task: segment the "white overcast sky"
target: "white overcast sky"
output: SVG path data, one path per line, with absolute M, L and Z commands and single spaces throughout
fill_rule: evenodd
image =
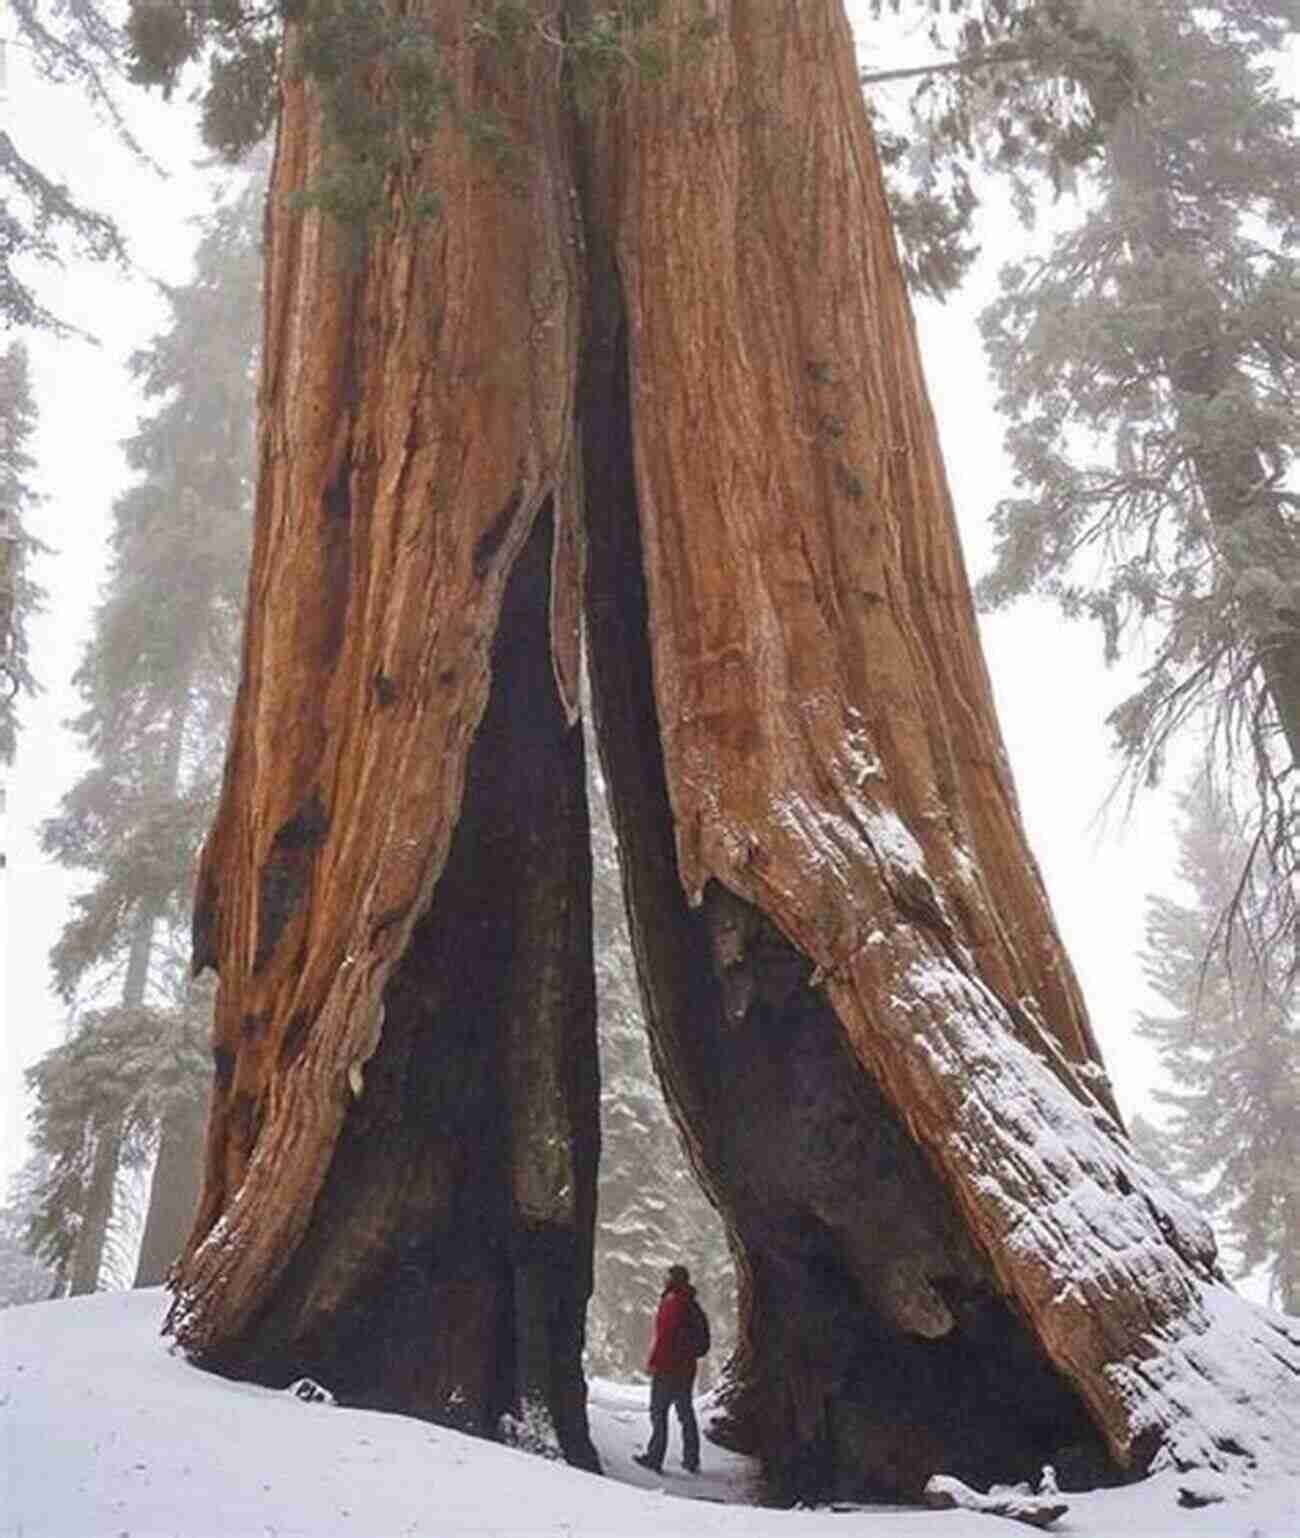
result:
M 36 482 L 45 499 L 30 529 L 54 549 L 36 573 L 49 592 L 49 608 L 33 629 L 33 663 L 48 693 L 24 708 L 18 760 L 7 773 L 9 870 L 0 882 L 0 965 L 3 969 L 3 1060 L 0 1064 L 0 1181 L 23 1159 L 26 1112 L 22 1070 L 61 1038 L 66 1014 L 47 988 L 47 955 L 63 924 L 72 883 L 39 852 L 38 829 L 80 772 L 75 741 L 60 725 L 79 705 L 70 685 L 104 572 L 104 539 L 111 500 L 127 479 L 119 446 L 142 410 L 124 363 L 158 329 L 164 314 L 145 277 L 74 263 L 60 276 L 41 280 L 48 305 L 99 337 L 101 346 L 36 337 L 31 343 L 40 418 Z M 1116 775 L 1103 718 L 1123 693 L 1123 678 L 1102 668 L 1097 635 L 1083 625 L 1068 625 L 1044 606 L 1030 605 L 983 622 L 985 644 L 1025 820 L 1069 951 L 1079 972 L 1122 1106 L 1130 1112 L 1144 1102 L 1152 1079 L 1150 1054 L 1132 1035 L 1135 1013 L 1144 1003 L 1138 958 L 1146 893 L 1170 885 L 1174 848 L 1166 797 L 1149 797 L 1130 821 L 1098 815 Z M 198 152 L 184 108 L 150 99 L 133 107 L 143 138 L 173 174 L 165 181 L 133 161 L 70 88 L 38 85 L 15 49 L 10 51 L 0 122 L 46 170 L 65 178 L 76 194 L 118 216 L 141 272 L 174 281 L 184 279 L 194 238 L 192 217 L 207 204 L 203 178 L 191 169 Z M 944 307 L 924 306 L 919 316 L 926 365 L 972 573 L 987 564 L 989 510 L 1009 486 L 997 419 L 968 300 Z M 984 289 L 1019 231 L 985 230 Z M 866 4 L 848 5 L 855 21 L 866 17 Z

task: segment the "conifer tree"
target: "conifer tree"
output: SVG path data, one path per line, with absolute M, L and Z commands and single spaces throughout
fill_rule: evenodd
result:
M 201 1004 L 190 997 L 180 954 L 197 845 L 212 806 L 233 683 L 247 546 L 258 260 L 255 233 L 260 189 L 249 186 L 213 215 L 198 245 L 194 279 L 170 292 L 171 322 L 131 363 L 146 398 L 156 403 L 125 447 L 137 481 L 115 501 L 110 578 L 76 682 L 86 706 L 74 724 L 93 760 L 42 833 L 45 848 L 61 865 L 94 873 L 50 955 L 56 986 L 68 1004 L 82 1006 L 68 1039 L 29 1072 L 37 1097 L 36 1142 L 53 1159 L 32 1233 L 40 1251 L 57 1262 L 70 1292 L 92 1291 L 98 1282 L 119 1170 L 158 1157 L 138 1281 L 159 1281 L 188 1221 L 196 1187 L 208 1064 Z
M 28 1240 L 29 1225 L 44 1172 L 45 1158 L 35 1154 L 10 1179 L 6 1201 L 0 1209 L 0 1308 L 39 1301 L 50 1297 L 55 1288 L 56 1277 L 54 1269 L 31 1253 Z
M 0 766 L 12 762 L 17 739 L 17 705 L 21 695 L 34 693 L 36 685 L 30 666 L 27 626 L 42 597 L 30 574 L 30 560 L 41 549 L 27 527 L 27 517 L 37 498 L 31 480 L 34 464 L 29 448 L 36 421 L 27 350 L 21 342 L 13 341 L 0 354 Z
M 1147 979 L 1166 1007 L 1140 1017 L 1139 1031 L 1155 1044 L 1171 1086 L 1155 1094 L 1168 1115 L 1165 1126 L 1155 1131 L 1155 1146 L 1174 1177 L 1200 1192 L 1238 1251 L 1243 1274 L 1265 1266 L 1275 1304 L 1289 1313 L 1300 1313 L 1300 991 L 1286 964 L 1288 952 L 1276 944 L 1278 921 L 1285 922 L 1276 890 L 1229 802 L 1201 775 L 1182 798 L 1181 853 L 1178 870 L 1186 895 L 1182 901 L 1166 895 L 1149 898 L 1144 957 Z M 1227 928 L 1222 917 L 1234 903 L 1243 909 L 1243 923 Z
M 1057 194 L 1101 154 L 1112 124 L 1141 89 L 1138 63 L 1121 31 L 1108 26 L 1100 6 L 1067 0 L 952 0 L 942 7 L 927 0 L 869 0 L 873 16 L 901 15 L 910 47 L 921 52 L 894 60 L 898 29 L 885 29 L 888 49 L 866 51 L 862 80 L 875 118 L 897 237 L 909 280 L 914 290 L 942 300 L 961 284 L 978 252 L 979 214 L 991 185 L 1007 181 L 1018 210 L 1028 220 L 1042 199 Z M 909 82 L 902 104 L 895 91 Z
M 95 260 L 126 261 L 126 246 L 116 223 L 46 172 L 11 133 L 0 128 L 0 320 L 9 325 L 63 332 L 71 329 L 43 304 L 30 281 L 24 264 L 61 264 L 70 250 Z M 6 43 L 15 43 L 25 61 L 48 81 L 73 83 L 83 91 L 108 129 L 139 158 L 145 158 L 123 115 L 116 91 L 124 50 L 124 36 L 103 0 L 62 0 L 55 6 L 40 0 L 10 0 L 5 10 L 6 36 L 0 36 L 0 57 Z
M 1055 596 L 1065 613 L 1095 619 L 1110 660 L 1140 634 L 1149 654 L 1139 687 L 1111 716 L 1119 748 L 1139 780 L 1158 777 L 1168 744 L 1188 721 L 1210 713 L 1220 765 L 1233 753 L 1250 763 L 1278 893 L 1287 899 L 1300 863 L 1294 772 L 1300 761 L 1300 503 L 1293 472 L 1298 447 L 1300 154 L 1294 111 L 1271 74 L 1276 52 L 1299 23 L 1294 5 L 1232 3 L 1206 10 L 1181 0 L 1159 0 L 1147 6 L 1092 6 L 1136 62 L 1138 90 L 1106 132 L 1103 154 L 1090 162 L 1080 214 L 1039 257 L 1006 268 L 1002 294 L 983 317 L 1019 488 L 997 511 L 998 556 L 981 596 L 995 607 L 1033 590 Z M 1278 938 L 1295 957 L 1295 928 Z
M 14 758 L 18 728 L 18 705 L 22 695 L 34 693 L 37 686 L 29 664 L 28 623 L 42 597 L 30 574 L 30 561 L 40 547 L 27 528 L 26 517 L 36 497 L 30 482 L 33 464 L 28 445 L 36 423 L 26 348 L 14 341 L 0 355 L 0 813 L 4 808 L 6 795 L 4 771 Z M 0 845 L 0 873 L 5 867 L 8 852 Z

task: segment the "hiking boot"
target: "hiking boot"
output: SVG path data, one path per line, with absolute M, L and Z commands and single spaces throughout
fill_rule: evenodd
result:
M 684 1472 L 688 1474 L 695 1475 L 699 1474 L 701 1466 L 697 1463 L 683 1463 L 682 1467 Z
M 662 1472 L 662 1466 L 654 1462 L 645 1454 L 635 1454 L 632 1461 L 643 1468 L 658 1474 Z

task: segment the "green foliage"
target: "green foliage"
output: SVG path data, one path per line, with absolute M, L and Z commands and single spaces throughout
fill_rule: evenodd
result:
M 1200 1192 L 1238 1250 L 1242 1274 L 1266 1266 L 1275 1302 L 1289 1313 L 1300 1313 L 1300 995 L 1276 940 L 1288 917 L 1278 904 L 1277 889 L 1252 853 L 1250 838 L 1222 796 L 1202 776 L 1182 800 L 1180 877 L 1189 896 L 1182 902 L 1164 896 L 1149 899 L 1144 959 L 1148 981 L 1167 1007 L 1161 1013 L 1143 1015 L 1138 1029 L 1156 1045 L 1171 1087 L 1155 1097 L 1167 1114 L 1166 1126 L 1148 1134 L 1157 1155 L 1179 1181 Z M 1235 903 L 1243 922 L 1227 929 L 1222 916 Z
M 959 287 L 979 253 L 971 237 L 979 202 L 968 169 L 958 160 L 949 161 L 941 170 L 918 161 L 908 135 L 891 130 L 883 119 L 877 118 L 875 129 L 900 256 L 910 289 L 940 300 Z
M 212 214 L 198 245 L 193 279 L 169 292 L 170 323 L 130 365 L 151 407 L 124 448 L 137 480 L 114 501 L 109 576 L 76 680 L 85 708 L 73 723 L 92 761 L 42 832 L 44 848 L 58 863 L 91 875 L 50 955 L 56 984 L 69 1005 L 97 1004 L 79 1015 L 67 1039 L 28 1074 L 36 1099 L 34 1139 L 51 1164 L 33 1219 L 32 1239 L 62 1276 L 95 1274 L 100 1261 L 78 1247 L 102 1242 L 87 1214 L 104 1179 L 143 1165 L 156 1147 L 159 1124 L 177 1098 L 198 1103 L 209 1079 L 204 1011 L 188 984 L 185 956 L 191 876 L 199 841 L 213 811 L 234 687 L 253 488 L 252 442 L 262 186 L 256 179 Z
M 1022 216 L 1028 221 L 1045 185 L 1057 194 L 1100 155 L 1109 126 L 1140 92 L 1137 61 L 1111 6 L 1064 0 L 952 0 L 942 7 L 927 0 L 872 0 L 875 15 L 925 16 L 925 37 L 932 59 L 912 67 L 869 69 L 862 76 L 876 125 L 903 263 L 912 287 L 940 299 L 959 285 L 978 252 L 972 236 L 980 201 L 975 169 L 1007 179 Z M 914 79 L 901 120 L 887 86 Z
M 29 480 L 35 464 L 27 449 L 36 424 L 27 353 L 21 344 L 14 342 L 0 356 L 0 764 L 12 762 L 16 746 L 18 698 L 35 693 L 37 686 L 29 664 L 28 623 L 40 606 L 43 595 L 30 576 L 30 561 L 43 547 L 27 532 L 26 515 L 38 500 Z
M 438 42 L 424 19 L 391 14 L 376 0 L 315 0 L 305 11 L 297 52 L 290 65 L 318 84 L 329 158 L 317 184 L 303 189 L 302 197 L 347 224 L 363 225 L 385 215 L 389 187 L 405 166 L 431 142 L 451 92 Z
M 153 1152 L 157 1126 L 172 1097 L 198 1098 L 207 1078 L 206 1017 L 196 1005 L 178 1008 L 116 1006 L 83 1014 L 66 1040 L 46 1054 L 26 1075 L 36 1106 L 31 1128 L 33 1144 L 45 1162 L 45 1173 L 33 1193 L 27 1233 L 28 1250 L 62 1277 L 70 1272 L 81 1234 L 99 1144 L 107 1136 L 119 1141 L 116 1150 L 118 1173 L 142 1169 Z
M 28 1248 L 28 1232 L 39 1189 L 47 1171 L 48 1159 L 36 1154 L 11 1179 L 5 1203 L 0 1209 L 0 1309 L 44 1300 L 52 1295 L 57 1281 L 53 1269 L 32 1255 Z
M 1300 869 L 1300 822 L 1293 781 L 1300 754 L 1300 501 L 1294 479 L 1300 420 L 1296 410 L 1300 325 L 1300 156 L 1292 105 L 1276 94 L 1267 65 L 1281 24 L 1244 5 L 1217 17 L 1179 0 L 1162 0 L 1130 15 L 1132 46 L 1141 68 L 1141 106 L 1116 119 L 1077 224 L 1058 236 L 1042 258 L 1005 269 L 1001 296 L 983 319 L 1019 488 L 996 512 L 997 559 L 979 594 L 995 607 L 1031 591 L 1055 596 L 1067 615 L 1087 615 L 1099 623 L 1107 658 L 1140 643 L 1150 657 L 1140 686 L 1111 717 L 1118 747 L 1138 781 L 1158 779 L 1170 742 L 1187 724 L 1211 720 L 1220 753 L 1249 762 L 1282 889 Z
M 270 6 L 244 5 L 241 0 L 131 0 L 128 28 L 134 80 L 173 91 L 187 66 L 203 60 L 208 78 L 201 94 L 204 139 L 224 156 L 236 160 L 264 136 L 275 117 L 280 69 L 312 82 L 319 94 L 327 155 L 313 183 L 296 191 L 298 205 L 320 208 L 344 225 L 361 231 L 402 211 L 418 219 L 438 213 L 439 195 L 411 174 L 445 119 L 504 174 L 513 177 L 530 149 L 486 99 L 471 98 L 454 88 L 466 52 L 476 55 L 480 82 L 504 68 L 521 69 L 530 53 L 552 55 L 580 109 L 591 109 L 613 85 L 630 77 L 657 78 L 667 63 L 663 40 L 654 28 L 661 0 L 621 0 L 621 4 L 551 8 L 519 0 L 484 0 L 470 14 L 461 35 L 440 40 L 436 18 L 425 8 L 407 11 L 376 0 L 281 0 Z M 707 38 L 713 25 L 703 4 L 688 28 L 687 46 Z M 285 49 L 280 38 L 285 23 L 292 24 Z
M 211 86 L 202 106 L 201 129 L 204 140 L 229 162 L 239 162 L 274 129 L 275 88 L 278 77 L 279 50 L 274 36 L 259 34 L 249 38 L 240 50 L 215 50 L 209 62 Z
M 664 39 L 649 28 L 660 12 L 659 0 L 628 0 L 620 5 L 589 9 L 585 19 L 571 19 L 565 40 L 566 64 L 570 89 L 579 112 L 591 112 L 615 85 L 634 76 L 651 81 L 662 77 L 668 64 Z
M 66 186 L 49 177 L 23 153 L 18 140 L 0 128 L 0 321 L 12 326 L 44 329 L 64 334 L 73 330 L 40 302 L 33 287 L 20 273 L 26 263 L 62 265 L 70 250 L 93 260 L 127 261 L 125 245 L 114 221 L 82 203 Z M 132 152 L 142 155 L 122 116 L 114 91 L 123 43 L 122 34 L 110 19 L 111 9 L 99 0 L 62 0 L 54 6 L 38 0 L 9 0 L 5 14 L 25 59 L 48 81 L 73 84 L 83 90 L 102 118 Z
M 288 0 L 266 5 L 245 5 L 239 0 L 130 0 L 126 39 L 131 78 L 137 83 L 160 86 L 167 97 L 174 91 L 186 66 L 203 57 L 208 69 L 208 82 L 201 94 L 201 123 L 205 140 L 228 160 L 236 162 L 264 140 L 275 118 L 281 19 L 299 9 Z
M 312 82 L 319 92 L 328 155 L 314 183 L 297 191 L 301 204 L 322 208 L 346 225 L 361 227 L 388 216 L 389 201 L 405 167 L 432 139 L 451 93 L 440 45 L 429 20 L 375 0 L 281 0 L 273 6 L 244 5 L 238 0 L 131 0 L 129 28 L 133 79 L 173 91 L 186 65 L 203 59 L 208 77 L 201 94 L 204 139 L 224 157 L 235 161 L 263 139 L 275 118 L 281 67 Z M 291 48 L 285 56 L 281 26 L 293 23 Z M 416 213 L 433 211 L 426 198 Z

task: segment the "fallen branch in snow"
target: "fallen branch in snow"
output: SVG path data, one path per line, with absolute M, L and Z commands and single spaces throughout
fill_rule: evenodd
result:
M 303 1377 L 294 1381 L 283 1391 L 306 1403 L 318 1403 L 333 1406 L 337 1401 L 331 1392 L 311 1378 Z
M 929 1480 L 924 1491 L 925 1504 L 935 1509 L 960 1508 L 1021 1521 L 1045 1529 L 1070 1509 L 1054 1487 L 1054 1482 L 1044 1481 L 1044 1492 L 1036 1495 L 1027 1490 L 1000 1490 L 986 1494 L 978 1492 L 952 1476 L 936 1475 Z

